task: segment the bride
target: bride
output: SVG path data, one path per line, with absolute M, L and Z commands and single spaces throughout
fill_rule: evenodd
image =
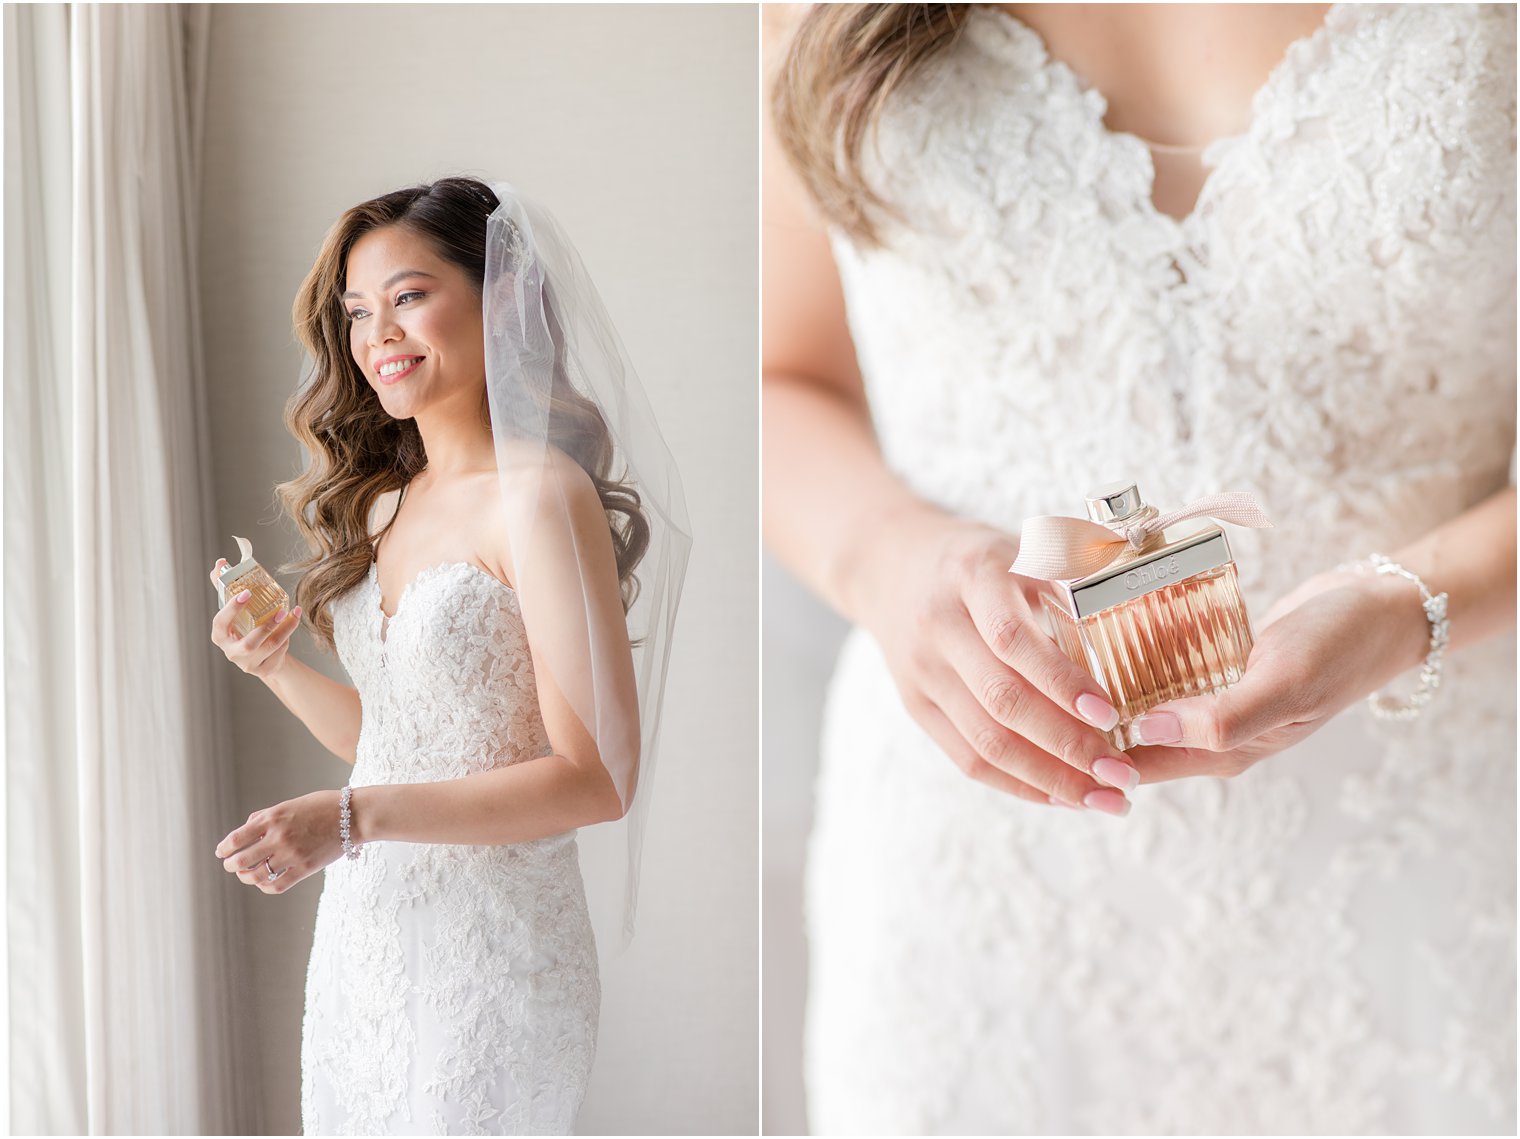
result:
M 1513 1133 L 1515 1125 L 1515 7 L 1508 5 L 883 5 L 813 5 L 795 26 L 774 79 L 764 225 L 764 507 L 767 542 L 802 580 L 853 623 L 828 692 L 807 882 L 809 962 L 806 1068 L 811 1123 L 818 1133 Z M 1217 696 L 1174 701 L 1140 721 L 1144 744 L 1119 752 L 1102 735 L 1118 717 L 1105 689 L 1064 657 L 1037 622 L 1032 581 L 1010 573 L 1026 518 L 1081 514 L 1088 490 L 1131 478 L 1162 511 L 1220 492 L 1249 491 L 1277 526 L 1228 530 L 1256 640 L 1242 681 Z
M 635 651 L 665 652 L 684 555 L 678 485 L 651 428 L 637 451 L 617 417 L 636 404 L 636 381 L 573 252 L 548 215 L 505 185 L 448 177 L 353 206 L 333 227 L 295 305 L 296 330 L 317 364 L 312 379 L 292 398 L 286 422 L 311 455 L 309 468 L 279 492 L 311 548 L 294 606 L 238 638 L 231 626 L 247 594 L 230 597 L 212 622 L 212 639 L 237 667 L 260 678 L 330 751 L 355 767 L 343 791 L 320 791 L 252 813 L 215 851 L 239 880 L 274 895 L 324 871 L 307 980 L 302 1046 L 302 1109 L 304 1133 L 569 1133 L 582 1100 L 595 1050 L 600 994 L 597 951 L 575 829 L 625 818 L 639 780 L 647 802 L 656 686 L 636 683 Z M 324 645 L 335 647 L 356 686 L 334 682 L 289 654 L 290 637 L 302 619 Z M 670 596 L 641 637 L 629 608 L 640 591 Z M 633 479 L 636 472 L 676 497 L 663 505 Z

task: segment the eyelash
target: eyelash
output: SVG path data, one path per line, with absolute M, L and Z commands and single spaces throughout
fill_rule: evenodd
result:
M 398 303 L 404 298 L 408 296 L 422 296 L 423 294 L 417 291 L 407 291 L 399 295 L 397 299 Z M 355 315 L 359 312 L 365 311 L 357 308 L 349 311 L 348 316 L 351 323 L 359 318 Z

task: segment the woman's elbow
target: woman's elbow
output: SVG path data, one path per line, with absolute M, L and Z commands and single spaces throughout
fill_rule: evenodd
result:
M 596 817 L 594 821 L 598 823 L 618 821 L 626 815 L 628 807 L 622 800 L 611 778 L 604 771 L 593 800 Z
M 585 825 L 617 821 L 625 816 L 627 809 L 611 775 L 599 762 L 587 763 L 582 769 L 584 790 L 582 799 L 587 817 Z

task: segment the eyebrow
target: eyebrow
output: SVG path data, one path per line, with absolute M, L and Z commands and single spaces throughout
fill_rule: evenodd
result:
M 408 277 L 417 276 L 425 277 L 431 280 L 438 280 L 434 275 L 418 269 L 403 269 L 388 279 L 383 285 L 381 291 L 386 291 L 400 281 Z M 348 290 L 342 294 L 341 299 L 345 300 L 363 297 L 363 293 L 353 290 Z

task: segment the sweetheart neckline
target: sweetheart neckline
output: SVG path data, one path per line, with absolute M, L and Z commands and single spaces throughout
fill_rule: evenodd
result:
M 1213 163 L 1203 162 L 1209 171 L 1201 183 L 1189 210 L 1179 219 L 1156 206 L 1155 197 L 1158 174 L 1149 141 L 1136 133 L 1111 128 L 1103 121 L 1109 107 L 1107 96 L 1066 62 L 1053 56 L 1042 34 L 1019 17 L 997 5 L 982 5 L 1004 28 L 1026 38 L 1037 49 L 1039 65 L 1045 71 L 1063 70 L 1073 81 L 1081 96 L 1094 96 L 1098 104 L 1089 124 L 1110 140 L 1130 139 L 1140 144 L 1149 173 L 1139 207 L 1145 214 L 1173 227 L 1177 233 L 1190 233 L 1200 225 L 1205 197 L 1212 197 L 1221 169 L 1242 144 L 1258 136 L 1263 128 L 1266 105 L 1273 100 L 1280 100 L 1295 89 L 1283 86 L 1299 57 L 1336 36 L 1352 5 L 1332 2 L 1316 28 L 1291 42 L 1251 99 L 1248 123 L 1244 131 L 1214 139 L 1196 152 L 1201 160 L 1217 147 L 1225 150 Z
M 382 644 L 386 643 L 389 626 L 402 612 L 409 593 L 420 580 L 447 569 L 465 567 L 515 598 L 516 590 L 473 562 L 459 560 L 436 563 L 421 569 L 404 586 L 397 601 L 395 613 L 387 614 L 383 607 L 383 596 L 378 579 L 377 563 L 373 558 L 370 563 L 367 578 L 374 588 L 374 602 L 373 611 L 378 613 L 381 620 L 380 639 Z

